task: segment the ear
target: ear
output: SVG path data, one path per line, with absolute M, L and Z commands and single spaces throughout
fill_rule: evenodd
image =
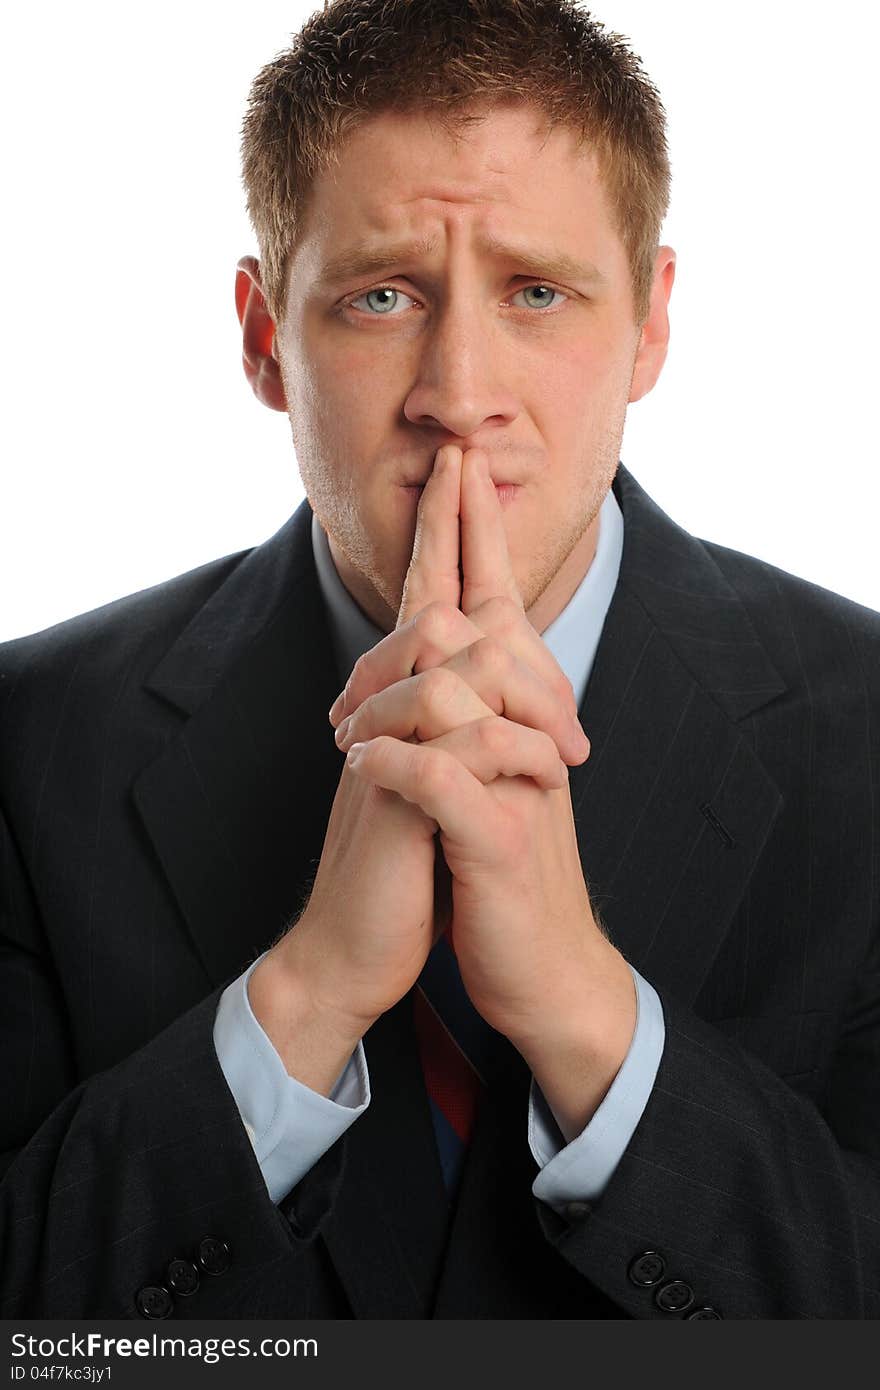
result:
M 286 403 L 280 369 L 275 353 L 275 325 L 266 305 L 262 290 L 258 260 L 251 256 L 245 256 L 239 260 L 236 271 L 235 294 L 236 309 L 243 333 L 243 366 L 245 374 L 258 400 L 271 409 L 286 412 Z
M 636 356 L 629 398 L 629 402 L 637 401 L 647 394 L 656 383 L 666 358 L 669 338 L 668 304 L 675 276 L 676 254 L 670 246 L 660 246 L 657 251 L 648 318 L 644 323 Z

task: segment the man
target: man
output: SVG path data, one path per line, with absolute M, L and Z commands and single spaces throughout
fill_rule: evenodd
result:
M 259 400 L 288 414 L 308 501 L 270 542 L 3 650 L 3 1054 L 11 1084 L 2 1208 L 4 1316 L 632 1317 L 876 1317 L 880 1282 L 877 731 L 878 616 L 745 556 L 691 538 L 660 512 L 618 463 L 626 406 L 653 388 L 665 358 L 675 254 L 657 242 L 669 191 L 661 105 L 631 53 L 567 0 L 336 0 L 257 78 L 245 127 L 245 179 L 262 258 L 241 261 L 236 288 L 246 371 Z

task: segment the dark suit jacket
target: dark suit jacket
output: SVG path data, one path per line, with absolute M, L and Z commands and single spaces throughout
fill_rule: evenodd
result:
M 662 1283 L 679 1279 L 727 1318 L 860 1317 L 880 1314 L 880 802 L 877 716 L 880 692 L 880 616 L 754 559 L 692 538 L 668 519 L 622 467 L 614 484 L 626 520 L 622 568 L 581 712 L 593 754 L 570 778 L 583 864 L 593 900 L 619 949 L 660 992 L 668 1031 L 661 1067 L 646 1111 L 602 1199 L 559 1216 L 530 1194 L 536 1167 L 526 1141 L 528 1071 L 515 1051 L 481 1116 L 455 1211 L 449 1216 L 406 997 L 366 1035 L 373 1103 L 277 1209 L 270 1200 L 211 1043 L 220 990 L 275 938 L 300 907 L 317 863 L 341 764 L 326 713 L 339 689 L 312 557 L 307 503 L 265 544 L 0 649 L 3 898 L 0 951 L 2 1078 L 0 1225 L 2 1317 L 138 1317 L 138 1289 L 166 1284 L 171 1257 L 192 1258 L 206 1235 L 229 1245 L 229 1269 L 172 1300 L 174 1317 L 673 1317 L 654 1301 Z M 661 1254 L 661 1284 L 633 1283 L 630 1266 L 646 1250 Z

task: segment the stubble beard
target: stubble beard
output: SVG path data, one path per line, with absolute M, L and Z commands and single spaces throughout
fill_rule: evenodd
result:
M 620 400 L 603 435 L 597 443 L 592 464 L 585 476 L 583 492 L 573 500 L 574 516 L 557 520 L 544 532 L 543 542 L 536 551 L 534 544 L 530 547 L 532 559 L 529 574 L 520 582 L 524 608 L 528 612 L 543 596 L 596 519 L 615 477 L 619 462 L 629 393 L 626 398 Z M 580 573 L 574 587 L 584 577 Z M 591 556 L 583 573 L 592 560 Z
M 350 476 L 345 476 L 340 487 L 340 474 L 328 472 L 312 459 L 298 455 L 300 476 L 311 508 L 330 541 L 337 569 L 346 588 L 368 617 L 378 626 L 390 631 L 399 610 L 408 558 L 404 559 L 398 588 L 383 559 L 381 545 L 372 538 L 362 522 L 362 507 L 357 500 Z
M 552 529 L 546 533 L 544 544 L 536 554 L 533 550 L 532 568 L 520 587 L 524 608 L 528 612 L 543 596 L 596 519 L 615 475 L 620 451 L 615 447 L 613 461 L 603 459 L 601 472 L 590 474 L 591 485 L 579 502 L 577 513 L 564 533 Z

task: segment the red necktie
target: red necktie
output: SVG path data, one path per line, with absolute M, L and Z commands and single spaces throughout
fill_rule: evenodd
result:
M 491 1075 L 499 1035 L 476 1012 L 464 989 L 449 934 L 444 932 L 433 947 L 413 993 L 413 1017 L 445 1182 L 450 1193 L 455 1192 L 480 1101 Z

